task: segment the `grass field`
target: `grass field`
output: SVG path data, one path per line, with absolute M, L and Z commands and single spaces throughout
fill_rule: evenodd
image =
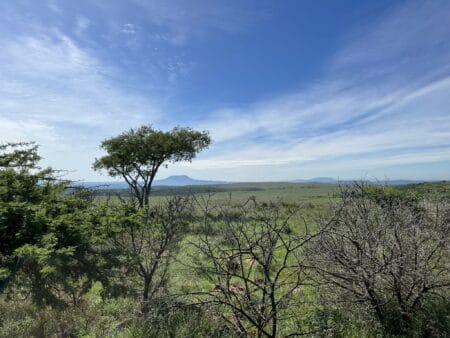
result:
M 338 184 L 320 183 L 255 182 L 242 183 L 211 185 L 172 187 L 166 187 L 162 186 L 154 187 L 151 196 L 151 201 L 155 202 L 164 198 L 177 195 L 187 195 L 206 196 L 210 195 L 213 200 L 226 200 L 231 199 L 237 203 L 242 202 L 251 197 L 255 197 L 258 202 L 280 201 L 290 203 L 308 204 L 309 206 L 320 207 L 326 207 L 330 201 L 334 199 L 339 188 Z M 450 196 L 450 181 L 441 181 L 439 182 L 429 182 L 394 186 L 401 191 L 408 191 L 429 198 Z M 103 190 L 98 192 L 100 200 L 108 195 L 113 196 L 119 194 L 123 196 L 128 194 L 128 190 Z
M 154 187 L 151 194 L 151 199 L 157 200 L 163 197 L 178 195 L 201 195 L 205 196 L 209 194 L 215 199 L 229 199 L 231 193 L 233 201 L 243 201 L 251 197 L 255 197 L 258 201 L 265 202 L 279 200 L 290 203 L 297 202 L 304 202 L 325 203 L 336 191 L 338 186 L 334 184 L 316 183 L 294 183 L 262 182 L 257 182 L 253 183 L 243 183 L 196 186 L 170 187 Z M 101 196 L 121 194 L 122 196 L 127 194 L 127 190 L 102 190 L 97 193 Z

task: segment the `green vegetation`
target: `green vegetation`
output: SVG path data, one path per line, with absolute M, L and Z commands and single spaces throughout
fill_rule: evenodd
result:
M 423 336 L 446 337 L 450 331 L 450 233 L 449 182 L 425 183 L 394 187 L 359 183 L 342 185 L 307 183 L 253 183 L 188 187 L 155 187 L 148 203 L 138 198 L 143 191 L 95 191 L 71 188 L 69 182 L 59 179 L 55 170 L 39 168 L 38 148 L 33 144 L 7 144 L 0 147 L 0 337 L 200 337 L 387 336 Z

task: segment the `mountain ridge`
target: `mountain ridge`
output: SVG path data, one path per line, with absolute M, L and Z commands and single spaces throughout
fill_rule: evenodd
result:
M 167 186 L 184 186 L 207 185 L 229 184 L 236 183 L 250 183 L 244 181 L 238 182 L 215 180 L 203 180 L 191 178 L 187 175 L 173 175 L 166 178 L 154 181 L 153 186 L 157 187 L 158 186 L 162 187 Z M 350 183 L 359 180 L 340 180 L 329 177 L 315 177 L 317 178 L 305 179 L 298 179 L 279 182 L 296 183 L 322 183 L 327 184 Z M 79 185 L 92 188 L 107 189 L 124 189 L 128 187 L 126 182 L 114 182 L 81 182 L 77 184 Z M 368 180 L 363 180 L 368 183 L 376 183 L 392 185 L 397 185 L 426 182 L 423 180 L 414 180 L 401 179 L 397 180 L 388 180 L 384 181 Z
M 166 178 L 154 181 L 152 186 L 178 186 L 201 185 L 205 185 L 226 184 L 231 182 L 211 180 L 202 180 L 194 179 L 186 175 L 173 175 Z M 125 182 L 117 182 L 113 181 L 107 182 L 89 182 L 80 182 L 79 186 L 80 185 L 87 187 L 92 187 L 108 189 L 124 189 L 128 187 L 128 184 Z

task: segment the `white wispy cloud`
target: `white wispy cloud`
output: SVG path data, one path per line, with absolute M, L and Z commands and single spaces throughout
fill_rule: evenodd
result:
M 250 112 L 243 110 L 244 116 L 227 112 L 221 115 L 215 114 L 215 120 L 202 126 L 210 131 L 215 136 L 219 148 L 224 147 L 225 157 L 235 158 L 241 153 L 245 163 L 252 157 L 258 163 L 262 157 L 291 159 L 295 161 L 304 158 L 308 159 L 347 155 L 393 149 L 442 145 L 450 142 L 450 118 L 447 106 L 450 89 L 450 76 L 412 91 L 402 91 L 381 97 L 367 97 L 358 90 L 351 90 L 328 98 L 324 101 L 320 97 L 316 103 L 309 105 L 286 97 L 281 100 L 257 105 L 264 108 L 252 108 Z M 252 144 L 247 144 L 244 150 L 235 150 L 236 143 L 248 142 L 248 136 L 253 133 L 264 135 L 263 139 L 258 139 Z M 282 142 L 277 142 L 280 138 Z
M 347 68 L 363 70 L 369 75 L 379 74 L 384 76 L 390 72 L 402 70 L 415 76 L 426 67 L 431 67 L 449 62 L 447 53 L 450 47 L 450 42 L 448 38 L 450 15 L 450 6 L 447 0 L 423 1 L 413 1 L 397 3 L 385 16 L 369 24 L 365 22 L 359 25 L 343 39 L 344 46 L 337 54 L 333 60 L 333 65 L 335 69 Z
M 0 74 L 3 80 L 3 84 L 0 88 L 0 114 L 4 117 L 15 118 L 33 118 L 48 123 L 69 123 L 85 125 L 91 127 L 97 127 L 128 124 L 145 120 L 145 116 L 157 119 L 159 114 L 157 105 L 148 98 L 127 92 L 107 77 L 114 76 L 115 70 L 104 66 L 94 57 L 80 47 L 71 39 L 58 31 L 54 31 L 51 35 L 42 34 L 35 36 L 22 36 L 9 40 L 3 40 L 4 51 L 0 56 Z
M 46 142 L 58 142 L 58 137 L 53 127 L 51 126 L 36 120 L 23 120 L 17 119 L 11 120 L 0 116 L 1 136 L 1 142 L 14 141 L 35 141 L 39 143 Z
M 208 31 L 213 30 L 235 32 L 244 29 L 249 25 L 263 18 L 263 14 L 258 12 L 253 9 L 246 9 L 244 3 L 240 3 L 241 6 L 232 5 L 232 2 L 220 2 L 205 0 L 176 0 L 168 1 L 146 0 L 132 0 L 133 3 L 139 7 L 146 16 L 146 18 L 162 29 L 158 37 L 178 46 L 187 44 L 193 38 L 200 38 L 206 36 Z
M 450 161 L 450 153 L 446 147 L 450 146 L 450 27 L 450 3 L 443 1 L 428 6 L 420 2 L 407 3 L 397 7 L 385 17 L 365 27 L 364 34 L 357 32 L 350 34 L 352 41 L 344 44 L 331 61 L 328 73 L 319 83 L 311 87 L 272 99 L 254 103 L 244 107 L 227 108 L 211 113 L 209 120 L 196 124 L 201 128 L 210 130 L 216 140 L 215 151 L 191 164 L 196 171 L 206 168 L 239 170 L 245 167 L 252 167 L 271 176 L 274 168 L 297 168 L 306 162 L 310 168 L 319 167 L 330 159 L 347 161 L 339 170 L 354 168 L 374 168 L 383 166 L 440 161 Z M 307 175 L 314 176 L 314 170 L 310 170 Z
M 55 166 L 64 162 L 64 167 L 87 168 L 80 175 L 91 176 L 90 164 L 98 153 L 98 145 L 103 138 L 116 134 L 128 128 L 147 123 L 164 125 L 160 121 L 169 118 L 162 113 L 167 96 L 173 95 L 169 88 L 192 69 L 192 62 L 185 60 L 177 53 L 159 52 L 156 43 L 153 53 L 136 58 L 137 47 L 154 44 L 156 35 L 160 43 L 181 46 L 206 28 L 224 30 L 237 28 L 237 12 L 227 10 L 228 6 L 212 6 L 195 2 L 200 11 L 188 11 L 185 2 L 168 3 L 157 1 L 143 2 L 131 0 L 123 4 L 81 1 L 78 7 L 47 0 L 39 10 L 33 3 L 1 3 L 0 7 L 7 17 L 0 26 L 0 38 L 2 45 L 0 56 L 0 142 L 20 140 L 34 140 L 42 145 L 42 149 Z M 141 86 L 135 81 L 138 74 L 128 72 L 132 69 L 140 69 L 146 80 Z M 132 20 L 137 16 L 132 15 L 125 19 L 123 14 L 129 9 L 140 16 L 140 23 Z M 78 153 L 73 161 L 67 158 L 66 153 L 76 146 Z
M 2 81 L 0 88 L 0 142 L 17 141 L 37 141 L 40 145 L 47 164 L 64 169 L 84 168 L 74 177 L 91 176 L 90 165 L 94 158 L 99 155 L 98 146 L 102 139 L 125 129 L 146 123 L 157 122 L 161 117 L 160 107 L 156 97 L 140 95 L 128 89 L 117 80 L 121 78 L 118 70 L 103 63 L 90 50 L 81 47 L 72 38 L 56 29 L 46 30 L 37 29 L 34 34 L 20 34 L 16 36 L 3 36 L 0 57 L 0 77 Z M 75 154 L 74 160 L 68 159 L 67 153 L 76 149 L 79 154 Z

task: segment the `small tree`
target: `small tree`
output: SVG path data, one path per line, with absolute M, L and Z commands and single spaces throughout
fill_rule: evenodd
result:
M 280 204 L 259 204 L 253 199 L 241 205 L 223 204 L 212 206 L 209 201 L 202 203 L 204 210 L 204 233 L 198 237 L 198 241 L 191 244 L 195 247 L 192 269 L 210 283 L 210 287 L 200 286 L 197 291 L 190 293 L 201 304 L 213 304 L 217 306 L 223 321 L 242 336 L 269 337 L 278 337 L 282 334 L 290 336 L 304 335 L 298 323 L 292 325 L 299 317 L 299 306 L 302 302 L 302 294 L 309 280 L 308 271 L 305 267 L 302 253 L 307 243 L 317 236 L 317 232 L 309 232 L 307 223 L 301 232 L 291 230 L 290 224 L 294 217 L 298 217 L 298 206 L 284 207 Z M 213 226 L 217 229 L 213 235 L 209 235 Z
M 138 200 L 139 206 L 148 205 L 148 202 L 152 184 L 159 168 L 171 162 L 190 161 L 195 157 L 197 153 L 206 148 L 210 145 L 211 139 L 208 133 L 204 131 L 203 132 L 195 131 L 190 128 L 185 128 L 177 127 L 167 132 L 153 129 L 151 126 L 143 126 L 135 130 L 136 129 L 132 129 L 117 136 L 107 139 L 102 142 L 101 146 L 108 154 L 94 161 L 93 168 L 97 170 L 107 169 L 108 174 L 113 177 L 122 177 L 130 187 L 133 196 Z
M 415 320 L 426 315 L 425 307 L 428 301 L 448 299 L 450 287 L 450 249 L 449 245 L 450 231 L 448 204 L 439 205 L 422 203 L 415 199 L 403 194 L 394 194 L 388 189 L 384 195 L 381 188 L 375 189 L 358 183 L 353 186 L 342 188 L 339 201 L 330 224 L 324 228 L 311 252 L 313 258 L 312 264 L 316 269 L 328 291 L 333 290 L 330 295 L 337 304 L 343 301 L 366 306 L 387 334 L 411 334 Z
M 43 207 L 53 201 L 57 193 L 61 191 L 62 186 L 54 183 L 55 179 L 52 168 L 42 169 L 37 165 L 41 158 L 38 154 L 38 146 L 33 143 L 9 143 L 0 145 L 0 293 L 13 278 L 24 262 L 24 257 L 17 254 L 16 250 L 27 244 L 36 244 L 47 230 L 47 225 L 40 217 Z
M 39 163 L 38 146 L 33 143 L 11 143 L 0 146 L 0 293 L 4 292 L 7 286 L 12 284 L 26 295 L 30 295 L 36 304 L 66 305 L 70 301 L 76 302 L 80 295 L 89 289 L 93 280 L 106 281 L 101 265 L 107 261 L 105 257 L 100 261 L 93 245 L 96 240 L 95 228 L 91 223 L 90 212 L 93 205 L 89 191 L 83 189 L 69 194 L 67 190 L 68 182 L 59 180 L 52 168 L 41 169 Z
M 178 251 L 179 244 L 183 237 L 189 221 L 191 209 L 191 203 L 189 197 L 173 197 L 152 207 L 147 206 L 139 207 L 127 201 L 123 201 L 119 204 L 115 203 L 114 205 L 106 204 L 105 209 L 106 213 L 103 218 L 104 227 L 110 244 L 119 254 L 126 268 L 128 275 L 137 276 L 142 286 L 142 309 L 144 313 L 148 312 L 150 301 L 165 288 L 168 280 L 168 269 Z

